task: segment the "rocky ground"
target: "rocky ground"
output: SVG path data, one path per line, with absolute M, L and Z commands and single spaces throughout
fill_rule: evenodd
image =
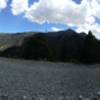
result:
M 39 61 L 32 61 L 18 60 L 10 59 L 0 58 L 0 100 L 81 100 L 82 97 L 83 99 L 84 100 L 91 100 L 93 99 L 84 99 L 87 98 L 94 98 L 93 100 L 97 100 L 94 97 L 97 97 L 100 93 L 100 66 L 99 64 L 91 65 L 74 64 L 66 63 L 54 63 Z

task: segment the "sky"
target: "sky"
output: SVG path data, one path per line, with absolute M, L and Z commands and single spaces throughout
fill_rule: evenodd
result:
M 71 28 L 80 33 L 81 32 L 89 33 L 88 32 L 90 29 L 96 37 L 100 39 L 100 0 L 0 0 L 0 32 L 7 33 L 25 32 L 28 31 L 38 31 L 42 32 L 55 31 L 65 30 L 69 28 Z

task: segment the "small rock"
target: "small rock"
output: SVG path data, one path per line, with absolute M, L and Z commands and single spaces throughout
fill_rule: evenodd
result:
M 98 100 L 97 97 L 94 97 L 89 100 Z
M 35 97 L 32 97 L 32 100 L 35 100 Z
M 80 95 L 78 99 L 79 100 L 83 100 L 83 96 Z
M 100 97 L 100 90 L 98 93 L 97 91 L 97 96 Z
M 23 99 L 27 99 L 27 95 L 26 97 L 24 94 Z
M 7 100 L 8 99 L 8 95 L 6 94 L 2 94 L 4 95 L 1 95 L 2 100 Z

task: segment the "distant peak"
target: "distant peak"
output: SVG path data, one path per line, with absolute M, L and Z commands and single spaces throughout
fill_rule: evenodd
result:
M 66 31 L 70 32 L 74 32 L 77 33 L 75 31 L 71 29 L 67 29 Z

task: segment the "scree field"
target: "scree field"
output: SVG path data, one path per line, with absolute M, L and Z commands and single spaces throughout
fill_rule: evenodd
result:
M 27 100 L 32 100 L 29 98 L 35 95 L 43 95 L 47 96 L 51 95 L 58 96 L 65 95 L 71 97 L 73 96 L 74 97 L 81 95 L 86 96 L 90 96 L 96 94 L 99 90 L 100 92 L 100 65 L 98 64 L 92 65 L 88 65 L 64 63 L 54 63 L 39 61 L 32 61 L 18 60 L 10 59 L 0 58 L 0 95 L 5 94 L 11 96 L 27 96 Z

